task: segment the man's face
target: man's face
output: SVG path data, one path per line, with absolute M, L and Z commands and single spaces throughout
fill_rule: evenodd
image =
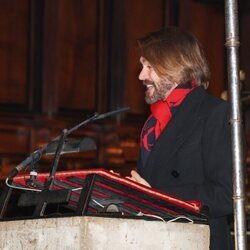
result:
M 146 86 L 147 89 L 145 93 L 145 101 L 149 104 L 155 103 L 156 102 L 160 100 L 164 100 L 177 85 L 168 81 L 169 80 L 161 78 L 157 75 L 154 69 L 149 62 L 144 57 L 140 57 L 140 61 L 142 65 L 142 69 L 139 75 L 139 79 L 143 81 L 143 85 Z

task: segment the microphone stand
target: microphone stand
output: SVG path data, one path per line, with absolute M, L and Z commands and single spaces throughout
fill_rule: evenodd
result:
M 56 172 L 61 154 L 65 140 L 68 135 L 76 130 L 82 126 L 96 119 L 99 115 L 98 113 L 93 113 L 95 114 L 88 119 L 70 129 L 69 130 L 65 129 L 62 131 L 61 135 L 53 140 L 53 141 L 58 140 L 56 151 L 53 162 L 49 177 L 46 182 L 46 184 L 45 189 L 47 186 L 47 184 L 50 190 L 52 189 Z M 49 144 L 45 147 L 47 148 L 47 147 Z
M 19 202 L 20 205 L 24 206 L 37 205 L 33 214 L 34 217 L 39 217 L 44 215 L 45 210 L 48 203 L 53 203 L 60 204 L 58 203 L 68 202 L 71 194 L 71 190 L 69 189 L 53 190 L 54 181 L 56 172 L 61 154 L 66 137 L 70 134 L 84 125 L 91 122 L 95 120 L 103 119 L 109 116 L 129 110 L 129 107 L 120 109 L 102 114 L 95 113 L 89 118 L 77 125 L 68 130 L 66 129 L 63 130 L 60 136 L 57 137 L 45 146 L 42 148 L 35 151 L 14 169 L 12 170 L 7 179 L 12 180 L 17 174 L 19 172 L 25 168 L 26 166 L 30 164 L 34 166 L 34 163 L 40 160 L 41 156 L 46 152 L 46 150 L 51 143 L 58 140 L 56 151 L 54 158 L 52 167 L 48 178 L 44 184 L 44 189 L 38 194 L 35 193 L 36 197 L 34 197 L 34 193 L 29 194 L 24 192 L 20 197 Z M 34 183 L 34 178 L 32 180 Z
M 22 194 L 19 200 L 19 203 L 25 206 L 30 205 L 30 202 L 27 203 L 27 201 L 31 200 L 35 201 L 36 206 L 33 213 L 33 217 L 39 217 L 44 216 L 45 210 L 48 203 L 61 204 L 69 201 L 71 194 L 71 190 L 69 189 L 53 190 L 56 172 L 61 154 L 65 141 L 65 140 L 68 135 L 82 126 L 94 120 L 100 114 L 95 113 L 92 117 L 75 126 L 69 130 L 65 129 L 62 132 L 60 136 L 56 137 L 53 141 L 58 140 L 58 142 L 51 170 L 48 178 L 44 183 L 44 188 L 41 193 L 38 194 L 39 198 L 38 199 L 29 199 L 35 194 Z M 44 153 L 50 143 L 43 149 Z
M 66 137 L 70 134 L 84 125 L 91 122 L 92 121 L 102 119 L 109 116 L 122 112 L 129 110 L 129 108 L 127 107 L 125 108 L 124 108 L 106 113 L 102 114 L 95 113 L 88 119 L 75 126 L 68 130 L 66 129 L 63 130 L 61 135 L 55 139 L 56 141 L 59 137 L 59 139 L 55 155 L 52 167 L 50 173 L 50 175 L 46 182 L 45 188 L 52 190 L 54 181 L 55 175 L 58 165 L 58 164 Z M 47 147 L 49 144 L 45 147 L 47 148 Z
M 44 188 L 41 193 L 39 201 L 37 205 L 33 214 L 34 217 L 41 216 L 43 216 L 48 203 L 63 203 L 69 201 L 70 196 L 71 194 L 71 190 L 69 189 L 57 190 L 53 190 L 53 188 L 55 177 L 56 172 L 61 153 L 65 140 L 68 130 L 64 128 L 61 135 L 60 135 L 57 147 L 49 177 L 47 179 L 44 184 Z M 56 200 L 54 200 L 54 194 L 58 195 Z
M 67 129 L 64 129 L 62 132 L 61 136 L 60 136 L 56 151 L 52 167 L 50 173 L 50 175 L 48 179 L 50 183 L 50 188 L 53 183 L 53 182 L 58 165 L 59 160 L 61 155 L 61 153 L 66 137 L 67 133 Z

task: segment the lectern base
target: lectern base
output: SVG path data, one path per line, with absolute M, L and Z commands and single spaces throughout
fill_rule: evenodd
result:
M 103 250 L 108 249 L 134 249 L 132 250 L 140 249 L 147 250 L 158 249 L 171 250 L 175 249 L 190 250 L 209 250 L 209 227 L 206 225 L 182 223 L 169 223 L 153 221 L 97 217 L 86 217 L 72 217 L 41 219 L 13 221 L 5 221 L 0 222 L 0 249 L 17 249 L 26 249 L 24 250 L 35 249 L 59 250 L 66 249 L 74 250 L 93 249 Z

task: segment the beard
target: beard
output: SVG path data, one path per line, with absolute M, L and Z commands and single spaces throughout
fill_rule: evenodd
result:
M 152 104 L 158 101 L 166 99 L 167 95 L 171 94 L 170 93 L 176 86 L 175 84 L 165 79 L 156 84 L 155 82 L 149 81 L 147 80 L 143 81 L 143 85 L 147 86 L 151 86 L 146 90 L 145 95 L 145 100 L 147 104 Z

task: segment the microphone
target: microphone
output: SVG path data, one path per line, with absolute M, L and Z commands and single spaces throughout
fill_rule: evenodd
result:
M 83 138 L 66 138 L 61 152 L 60 153 L 60 154 L 73 153 L 81 152 L 85 151 L 96 150 L 97 148 L 95 141 L 91 138 L 89 137 L 85 137 Z M 56 141 L 51 142 L 46 149 L 45 153 L 48 155 L 51 155 L 56 153 L 56 151 L 58 144 L 58 140 L 54 140 Z
M 38 161 L 41 157 L 43 153 L 43 148 L 41 149 L 39 149 L 35 151 L 23 161 L 14 168 L 10 173 L 7 178 L 10 179 L 12 179 L 14 177 L 28 165 L 32 163 L 32 162 L 34 163 Z
M 58 144 L 58 140 L 54 140 L 45 147 L 37 150 L 34 152 L 23 161 L 14 168 L 8 176 L 9 179 L 12 179 L 14 177 L 27 166 L 38 161 L 41 157 L 44 152 L 48 155 L 52 155 L 56 153 L 57 146 Z M 73 153 L 85 151 L 96 150 L 97 148 L 95 141 L 91 138 L 87 137 L 83 138 L 66 138 L 64 144 L 61 154 L 69 153 Z

